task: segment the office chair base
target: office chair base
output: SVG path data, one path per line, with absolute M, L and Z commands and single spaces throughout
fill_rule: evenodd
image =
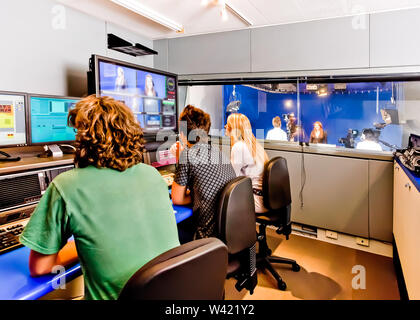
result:
M 286 283 L 283 281 L 281 277 L 273 267 L 270 262 L 268 257 L 265 258 L 257 259 L 258 270 L 259 268 L 260 270 L 265 269 L 269 271 L 276 280 L 277 281 L 277 285 L 280 290 L 285 291 L 287 287 Z
M 267 243 L 266 228 L 267 226 L 263 224 L 260 224 L 259 232 L 257 238 L 259 245 L 259 252 L 257 255 L 257 263 L 258 269 L 267 269 L 273 276 L 276 279 L 278 288 L 283 291 L 286 290 L 286 284 L 275 270 L 271 264 L 272 263 L 279 263 L 284 264 L 291 265 L 294 272 L 300 271 L 300 267 L 295 260 L 290 259 L 281 257 L 271 256 L 272 250 L 268 247 Z
M 235 277 L 236 280 L 238 280 L 236 284 L 235 283 L 235 287 L 238 292 L 242 291 L 244 288 L 250 292 L 250 296 L 251 295 L 254 293 L 254 289 L 256 286 L 258 281 L 257 280 L 257 273 L 255 270 L 255 272 L 252 276 L 240 277 Z
M 273 256 L 269 256 L 268 258 L 267 256 L 268 261 L 272 263 L 277 263 L 288 264 L 292 265 L 292 271 L 296 272 L 300 271 L 300 267 L 295 260 L 290 259 L 286 258 Z

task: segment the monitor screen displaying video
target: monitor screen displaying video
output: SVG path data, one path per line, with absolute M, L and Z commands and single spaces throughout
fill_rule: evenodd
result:
M 0 147 L 9 146 L 21 146 L 26 145 L 26 114 L 25 109 L 26 97 L 24 94 L 0 93 Z
M 61 142 L 70 142 L 75 140 L 75 130 L 67 125 L 68 112 L 81 100 L 77 98 L 54 97 L 42 96 L 29 96 L 30 108 L 30 120 L 31 142 L 33 144 L 47 144 Z
M 145 133 L 155 133 L 161 130 L 171 130 L 176 131 L 177 127 L 177 107 L 176 103 L 177 83 L 177 79 L 176 75 L 153 69 L 147 69 L 142 67 L 111 59 L 96 56 L 96 65 L 95 69 L 96 75 L 96 93 L 102 96 L 110 96 L 125 103 L 134 113 Z

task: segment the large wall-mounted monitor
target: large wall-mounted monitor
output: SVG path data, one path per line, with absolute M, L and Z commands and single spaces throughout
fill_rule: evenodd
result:
M 91 75 L 89 89 L 91 94 L 95 93 L 101 96 L 110 96 L 125 103 L 133 112 L 138 120 L 143 130 L 145 135 L 154 135 L 160 130 L 168 130 L 177 131 L 177 75 L 170 73 L 100 56 L 94 54 L 91 59 Z
M 0 90 L 0 147 L 24 146 L 27 144 L 26 129 L 27 124 L 26 121 L 26 107 L 27 97 L 25 93 L 2 92 Z
M 67 126 L 68 113 L 81 98 L 41 95 L 28 95 L 29 107 L 29 120 L 30 144 L 35 145 L 39 145 L 65 143 L 74 142 L 76 134 L 74 128 Z

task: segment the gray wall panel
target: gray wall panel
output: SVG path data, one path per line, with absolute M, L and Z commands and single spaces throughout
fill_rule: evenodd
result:
M 209 34 L 172 39 L 169 39 L 169 66 L 168 64 L 169 71 L 180 74 L 220 73 L 231 72 L 250 72 L 250 54 L 249 50 L 250 46 L 250 30 L 237 31 Z
M 153 41 L 153 46 L 154 50 L 158 52 L 158 54 L 154 56 L 154 68 L 161 69 L 159 70 L 169 71 L 168 68 L 168 39 L 165 39 L 161 40 L 157 40 Z
M 403 10 L 383 13 L 371 14 L 370 27 L 371 32 L 370 43 L 371 50 L 370 55 L 370 67 L 395 66 L 420 65 L 420 43 L 418 33 L 420 29 L 420 8 L 417 9 Z
M 325 69 L 356 68 L 369 67 L 369 18 L 367 15 L 365 28 L 354 29 L 354 17 L 349 17 L 308 22 L 251 29 L 251 48 L 252 72 L 298 70 Z
M 304 205 L 300 216 L 295 216 L 295 218 L 310 225 L 363 237 L 369 237 L 368 222 L 368 161 L 348 158 L 305 154 L 306 183 L 303 193 Z
M 393 163 L 391 162 L 377 161 L 369 160 L 369 228 L 370 238 L 390 242 L 392 242 L 393 212 Z

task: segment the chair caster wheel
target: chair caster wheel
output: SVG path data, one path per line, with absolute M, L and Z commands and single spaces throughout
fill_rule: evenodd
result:
M 278 283 L 278 289 L 279 289 L 283 291 L 285 291 L 287 287 L 286 283 L 283 281 L 279 282 Z
M 292 267 L 292 271 L 296 272 L 300 271 L 300 266 L 297 264 L 293 264 Z

